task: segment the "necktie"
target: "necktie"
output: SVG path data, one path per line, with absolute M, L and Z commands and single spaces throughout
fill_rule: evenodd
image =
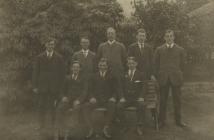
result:
M 132 69 L 130 72 L 130 80 L 132 81 L 134 73 L 134 71 Z
M 143 53 L 144 46 L 143 42 L 140 46 L 140 52 Z
M 105 72 L 102 72 L 102 76 L 104 79 L 105 75 Z
M 83 52 L 85 59 L 87 56 L 87 52 L 85 51 Z
M 73 80 L 76 80 L 77 78 L 77 74 L 73 74 L 72 77 Z
M 51 53 L 47 53 L 48 60 L 49 59 L 51 58 Z

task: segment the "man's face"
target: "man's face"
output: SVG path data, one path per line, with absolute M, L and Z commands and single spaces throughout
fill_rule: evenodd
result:
M 74 74 L 78 74 L 80 70 L 80 64 L 76 63 L 74 63 L 71 68 L 72 73 Z
M 114 29 L 108 29 L 107 32 L 107 36 L 108 40 L 112 41 L 115 40 L 116 36 L 116 33 Z
M 140 31 L 137 35 L 137 39 L 140 43 L 144 43 L 146 39 L 146 33 L 141 33 Z
M 82 48 L 82 49 L 87 50 L 89 47 L 90 43 L 88 39 L 82 38 L 80 44 Z
M 165 34 L 164 38 L 167 44 L 171 44 L 174 43 L 174 38 L 175 40 L 174 33 L 173 32 L 169 32 Z
M 50 41 L 45 44 L 46 49 L 48 52 L 52 52 L 54 50 L 55 46 L 55 41 L 53 40 Z
M 108 66 L 106 62 L 99 62 L 98 67 L 100 71 L 106 71 L 108 68 Z
M 137 65 L 137 64 L 138 63 L 133 60 L 128 60 L 127 65 L 130 70 L 132 70 L 136 69 Z

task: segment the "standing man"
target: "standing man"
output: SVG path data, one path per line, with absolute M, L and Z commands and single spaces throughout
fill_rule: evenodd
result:
M 125 46 L 121 43 L 117 41 L 116 40 L 116 32 L 114 28 L 110 27 L 107 30 L 107 41 L 101 44 L 100 45 L 98 48 L 97 57 L 99 61 L 102 58 L 107 58 L 108 61 L 112 71 L 114 75 L 118 76 L 122 76 L 124 72 L 126 61 L 126 57 L 127 55 Z
M 159 116 L 160 122 L 160 126 L 163 127 L 165 126 L 167 104 L 167 101 L 170 88 L 172 92 L 174 107 L 175 121 L 177 126 L 182 127 L 186 127 L 186 124 L 181 121 L 181 87 L 183 83 L 183 71 L 185 60 L 185 52 L 183 48 L 174 43 L 175 36 L 173 30 L 167 30 L 165 33 L 164 40 L 165 38 L 166 43 L 156 49 L 154 58 L 155 62 L 156 72 L 158 79 L 160 87 L 160 112 Z
M 55 113 L 55 109 L 56 101 L 57 101 L 59 97 L 59 93 L 64 79 L 65 73 L 65 69 L 62 56 L 55 51 L 54 50 L 56 42 L 55 39 L 51 37 L 47 39 L 45 44 L 46 50 L 42 53 L 36 57 L 35 63 L 33 71 L 33 75 L 32 79 L 33 85 L 33 90 L 37 95 L 38 93 L 39 101 L 39 116 L 40 128 L 46 128 L 46 130 L 48 130 L 53 127 L 54 123 Z
M 79 61 L 81 65 L 82 69 L 81 67 L 81 72 L 84 76 L 88 77 L 94 72 L 95 68 L 95 53 L 89 50 L 90 42 L 89 38 L 87 37 L 81 37 L 80 44 L 80 45 L 82 49 L 79 51 L 74 53 L 73 57 L 73 61 Z
M 144 76 L 145 79 L 143 80 L 151 80 L 149 79 L 155 80 L 155 78 L 153 74 L 153 47 L 146 43 L 145 44 L 146 38 L 146 33 L 144 29 L 138 29 L 136 39 L 137 37 L 137 42 L 134 43 L 129 46 L 128 51 L 128 56 L 131 57 L 135 57 L 137 62 L 138 63 L 137 68 Z

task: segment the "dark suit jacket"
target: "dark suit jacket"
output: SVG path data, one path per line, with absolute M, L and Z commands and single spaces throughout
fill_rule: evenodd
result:
M 171 83 L 176 86 L 181 86 L 183 82 L 183 71 L 185 60 L 185 53 L 184 49 L 176 44 L 171 48 L 167 48 L 166 44 L 164 44 L 156 49 L 154 58 L 156 75 L 157 75 L 160 85 L 165 85 L 169 79 Z
M 76 80 L 72 79 L 72 74 L 71 74 L 65 78 L 64 84 L 61 92 L 61 97 L 68 97 L 69 99 L 69 101 L 79 100 L 81 103 L 84 102 L 87 96 L 87 81 L 80 72 Z
M 136 101 L 138 98 L 143 97 L 144 92 L 143 89 L 144 89 L 143 86 L 143 78 L 144 80 L 142 73 L 140 71 L 136 70 L 134 74 L 133 79 L 131 80 L 128 74 L 128 73 L 127 71 L 124 77 L 123 84 L 124 93 L 123 91 L 124 95 L 122 96 L 124 96 L 126 100 L 131 101 Z
M 81 70 L 82 74 L 88 76 L 94 72 L 95 70 L 95 53 L 91 51 L 89 51 L 87 57 L 85 58 L 83 53 L 81 49 L 80 51 L 74 53 L 72 60 L 78 60 L 81 64 Z
M 108 71 L 105 76 L 104 78 L 100 76 L 100 73 L 98 72 L 91 76 L 91 78 L 89 84 L 89 90 L 90 98 L 95 97 L 98 101 L 99 102 L 104 102 L 108 101 L 111 97 L 117 98 L 117 91 L 118 85 L 117 78 L 114 77 L 111 72 Z
M 112 72 L 117 75 L 122 73 L 123 72 L 125 67 L 127 54 L 125 46 L 121 43 L 117 41 L 116 41 L 111 45 L 107 42 L 102 43 L 98 48 L 97 57 L 98 61 L 103 57 L 108 59 Z
M 39 92 L 53 93 L 57 93 L 58 94 L 61 89 L 65 74 L 65 66 L 61 55 L 54 51 L 53 55 L 51 59 L 47 58 L 47 56 L 46 52 L 41 53 L 41 54 L 36 57 L 35 64 L 33 70 L 33 80 L 32 78 L 34 88 L 38 88 Z
M 145 75 L 146 80 L 149 80 L 151 76 L 152 74 L 153 76 L 153 47 L 149 46 L 151 45 L 145 44 L 143 50 L 144 51 L 140 51 L 140 49 L 138 45 L 138 43 L 135 43 L 131 44 L 128 48 L 128 56 L 132 56 L 135 57 L 138 63 L 137 69 Z

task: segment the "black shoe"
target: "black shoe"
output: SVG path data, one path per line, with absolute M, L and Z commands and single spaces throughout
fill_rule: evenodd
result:
M 140 136 L 144 135 L 143 134 L 142 126 L 140 125 L 138 125 L 136 129 L 138 135 Z
M 165 122 L 159 122 L 159 128 L 162 129 L 166 127 L 166 126 Z
M 125 132 L 129 131 L 129 127 L 127 126 L 123 126 L 120 130 L 121 133 L 127 133 Z
M 186 124 L 182 122 L 179 122 L 175 124 L 178 125 L 176 126 L 183 128 L 187 128 L 188 127 L 187 124 Z
M 89 139 L 93 137 L 94 135 L 94 130 L 92 129 L 90 129 L 88 133 L 85 137 L 87 139 Z
M 109 126 L 104 126 L 103 131 L 104 136 L 107 138 L 112 138 L 112 137 L 109 131 Z

